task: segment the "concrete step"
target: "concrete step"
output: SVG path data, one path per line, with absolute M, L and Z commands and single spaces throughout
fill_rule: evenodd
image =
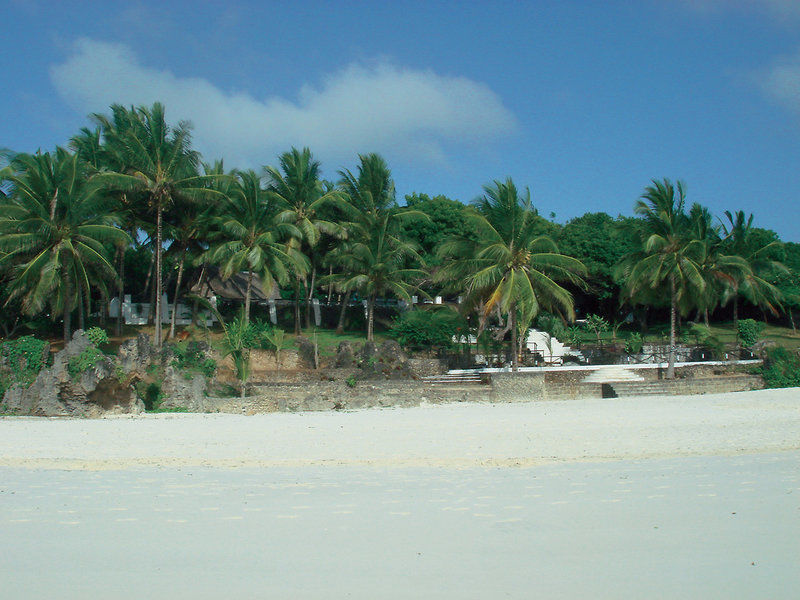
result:
M 447 374 L 424 377 L 421 379 L 426 383 L 437 385 L 448 385 L 471 384 L 478 385 L 482 383 L 481 373 L 477 373 L 461 374 Z
M 583 379 L 583 383 L 604 383 L 627 382 L 640 382 L 645 380 L 642 377 L 635 373 L 631 370 L 623 366 L 613 365 L 600 367 L 595 371 L 591 372 L 588 376 Z

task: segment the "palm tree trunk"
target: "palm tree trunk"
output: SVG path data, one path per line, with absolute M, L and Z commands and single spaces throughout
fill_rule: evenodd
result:
M 184 268 L 186 249 L 184 248 L 181 255 L 173 300 L 173 307 L 170 326 L 169 339 L 171 339 L 175 336 L 176 320 L 180 290 Z
M 145 283 L 142 294 L 146 297 L 149 290 L 154 269 L 155 257 L 155 253 L 152 253 L 151 256 L 150 263 Z
M 709 320 L 709 312 L 707 308 L 704 311 L 704 319 L 705 325 L 706 327 L 710 327 Z
M 197 326 L 198 311 L 199 307 L 199 303 L 197 297 L 198 296 L 203 294 L 203 285 L 205 281 L 206 277 L 206 263 L 204 262 L 201 268 L 201 272 L 198 279 L 197 284 L 198 293 L 196 294 L 193 302 L 192 313 L 192 321 L 193 325 Z
M 157 224 L 155 258 L 155 288 L 156 292 L 155 305 L 155 321 L 154 344 L 157 350 L 160 350 L 162 346 L 162 329 L 161 316 L 162 294 L 162 224 L 163 210 L 160 198 L 157 208 Z
M 733 300 L 733 322 L 734 332 L 738 331 L 738 294 L 735 294 Z
M 120 336 L 122 332 L 122 327 L 124 318 L 123 315 L 124 287 L 125 265 L 125 247 L 118 247 L 119 257 L 119 270 L 118 274 L 119 278 L 118 285 L 119 312 L 115 328 L 115 335 Z
M 671 274 L 670 279 L 670 339 L 669 344 L 668 367 L 666 375 L 667 379 L 674 379 L 675 373 L 676 345 L 677 296 L 675 276 Z
M 154 285 L 150 287 L 149 304 L 147 319 L 147 324 L 151 326 L 154 322 L 156 290 Z
M 351 292 L 347 291 L 343 298 L 342 303 L 340 310 L 339 318 L 336 330 L 336 334 L 342 334 L 344 333 L 346 314 L 346 310 L 350 300 Z
M 100 326 L 105 330 L 107 325 L 108 311 L 108 299 L 105 293 L 101 291 L 101 295 L 99 303 L 99 312 Z
M 294 308 L 294 335 L 300 335 L 301 331 L 300 314 L 300 280 L 298 276 L 295 281 Z
M 78 293 L 78 309 L 79 329 L 85 330 L 85 320 L 84 303 L 84 299 L 82 290 L 79 285 L 77 289 Z
M 71 294 L 71 283 L 68 276 L 65 281 L 63 318 L 63 336 L 64 344 L 68 343 L 71 335 L 71 304 L 70 300 Z
M 312 270 L 310 284 L 307 290 L 307 293 L 305 307 L 305 317 L 306 327 L 310 329 L 312 327 L 311 320 L 311 302 L 313 295 L 315 286 L 316 272 L 316 267 L 313 265 Z
M 515 304 L 512 304 L 510 317 L 511 321 L 511 334 L 512 356 L 512 371 L 517 371 L 519 367 L 518 362 L 518 343 L 517 318 Z
M 326 305 L 330 305 L 332 297 L 333 291 L 333 281 L 332 283 L 333 268 L 331 265 L 329 268 L 329 275 L 328 273 L 329 278 L 328 291 Z
M 251 295 L 253 276 L 253 271 L 249 269 L 248 275 L 246 291 L 245 300 L 245 324 L 249 323 L 250 319 L 250 311 Z
M 375 294 L 371 294 L 368 300 L 368 306 L 367 341 L 372 342 L 374 341 L 374 316 Z

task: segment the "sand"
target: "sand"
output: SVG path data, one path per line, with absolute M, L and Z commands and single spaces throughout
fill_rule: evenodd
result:
M 477 466 L 532 466 L 551 462 L 588 461 L 767 452 L 800 449 L 800 388 L 714 395 L 573 400 L 507 404 L 450 404 L 401 409 L 374 409 L 350 412 L 244 415 L 206 414 L 168 414 L 88 420 L 20 418 L 0 418 L 0 466 L 32 468 L 85 469 L 114 469 L 135 466 L 183 466 L 248 467 L 340 465 L 473 467 Z
M 93 420 L 0 418 L 0 587 L 3 600 L 35 598 L 309 598 L 442 598 L 795 598 L 800 585 L 800 389 L 688 397 L 620 399 L 487 405 L 466 404 L 358 412 L 255 415 L 155 415 Z

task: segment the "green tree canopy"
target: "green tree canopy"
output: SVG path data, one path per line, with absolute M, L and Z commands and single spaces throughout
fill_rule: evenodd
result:
M 475 238 L 462 235 L 451 239 L 440 246 L 440 257 L 445 260 L 444 266 L 436 274 L 437 281 L 444 283 L 447 289 L 463 292 L 466 307 L 478 307 L 484 318 L 496 310 L 507 317 L 507 327 L 512 333 L 512 363 L 516 369 L 518 350 L 517 337 L 520 329 L 524 329 L 541 310 L 559 313 L 567 318 L 574 318 L 573 296 L 559 282 L 581 283 L 586 273 L 585 266 L 577 259 L 563 255 L 551 238 L 540 234 L 541 220 L 531 203 L 529 191 L 519 192 L 510 178 L 503 182 L 498 181 L 484 187 L 485 194 L 476 200 L 468 214 L 467 227 L 476 234 Z
M 0 268 L 9 268 L 12 278 L 8 289 L 9 299 L 19 298 L 26 314 L 38 314 L 49 304 L 54 317 L 62 315 L 65 342 L 71 334 L 71 313 L 82 299 L 88 305 L 93 289 L 105 290 L 106 284 L 114 280 L 116 274 L 106 252 L 106 244 L 123 243 L 130 240 L 117 226 L 116 216 L 101 188 L 90 183 L 83 162 L 63 148 L 58 148 L 55 153 L 17 154 L 8 166 L 0 172 L 0 177 L 11 186 L 9 195 L 0 206 L 0 251 L 5 252 L 0 259 Z

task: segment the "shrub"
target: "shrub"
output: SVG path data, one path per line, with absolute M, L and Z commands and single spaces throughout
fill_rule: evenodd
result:
M 744 347 L 748 348 L 754 345 L 759 339 L 764 329 L 765 325 L 763 322 L 759 322 L 752 319 L 743 319 L 738 321 L 738 329 L 737 333 L 740 342 Z
M 352 374 L 345 379 L 345 383 L 348 387 L 353 388 L 356 386 L 357 381 L 354 375 Z
M 177 344 L 173 348 L 173 352 L 175 356 L 172 365 L 179 370 L 189 374 L 194 372 L 198 372 L 209 378 L 213 377 L 216 372 L 217 364 L 214 359 L 207 357 L 197 342 L 189 342 L 185 347 Z
M 8 372 L 0 373 L 0 399 L 8 388 L 18 383 L 27 386 L 33 382 L 38 374 L 46 365 L 47 358 L 46 351 L 47 343 L 32 336 L 24 336 L 14 340 L 6 341 L 0 345 L 0 354 L 6 363 Z
M 563 340 L 568 338 L 568 330 L 561 318 L 548 313 L 541 313 L 536 320 L 536 328 L 547 333 L 551 336 L 559 340 Z M 578 341 L 574 339 L 576 346 Z
M 157 409 L 163 399 L 161 389 L 159 384 L 154 382 L 148 383 L 140 382 L 136 387 L 137 393 L 142 400 L 145 406 L 145 410 L 149 411 L 153 411 Z
M 600 316 L 595 314 L 591 314 L 586 319 L 584 326 L 586 330 L 595 334 L 598 345 L 601 344 L 601 334 L 609 329 L 609 324 L 607 320 Z
M 688 333 L 693 336 L 697 345 L 706 347 L 710 349 L 714 358 L 719 358 L 724 354 L 725 350 L 724 343 L 716 336 L 712 332 L 710 328 L 702 324 L 695 323 L 691 325 Z
M 583 333 L 580 327 L 575 326 L 571 326 L 566 332 L 564 338 L 567 343 L 572 347 L 579 348 L 583 337 Z
M 78 355 L 70 358 L 67 369 L 73 379 L 77 379 L 81 374 L 94 367 L 106 357 L 96 346 L 89 346 Z
M 431 311 L 415 310 L 403 314 L 395 320 L 388 334 L 393 337 L 404 347 L 411 350 L 433 349 L 442 348 L 449 349 L 455 346 L 454 338 L 464 334 L 467 330 L 465 322 L 455 313 L 451 311 Z
M 84 332 L 86 336 L 92 345 L 83 350 L 78 356 L 71 357 L 67 366 L 67 370 L 73 379 L 77 379 L 81 374 L 94 367 L 106 357 L 97 346 L 108 343 L 108 336 L 103 328 L 93 327 Z
M 93 345 L 98 346 L 105 344 L 109 341 L 107 334 L 102 328 L 98 327 L 93 327 L 85 331 L 85 335 Z
M 259 348 L 263 350 L 274 350 L 274 346 L 271 339 L 274 334 L 274 327 L 270 322 L 257 319 L 250 322 L 250 338 L 248 338 L 249 343 L 252 343 L 254 348 Z
M 793 353 L 783 347 L 780 346 L 768 349 L 764 363 L 760 369 L 760 373 L 764 379 L 766 387 L 771 388 L 796 387 L 800 386 L 800 356 L 797 352 Z
M 641 334 L 637 332 L 632 332 L 625 344 L 625 352 L 629 354 L 639 354 L 642 350 L 644 343 L 643 339 Z

